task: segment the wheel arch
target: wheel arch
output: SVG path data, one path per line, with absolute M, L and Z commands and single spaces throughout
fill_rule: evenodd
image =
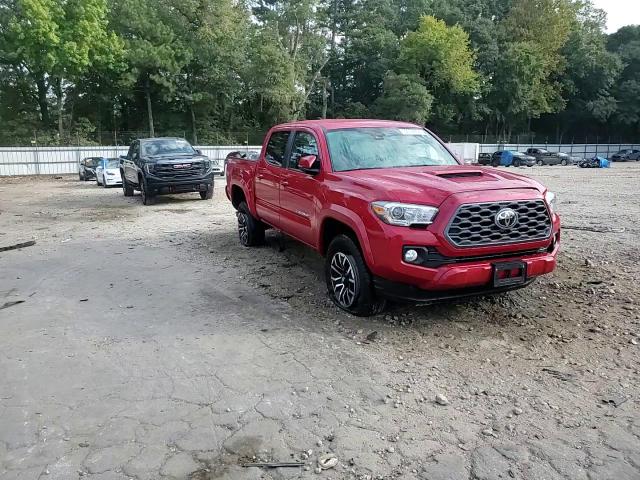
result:
M 344 234 L 352 238 L 360 250 L 368 266 L 371 267 L 374 262 L 371 248 L 365 227 L 361 218 L 356 216 L 354 212 L 347 210 L 343 211 L 339 210 L 332 210 L 324 215 L 320 223 L 318 245 L 318 251 L 324 256 L 332 239 L 341 234 Z

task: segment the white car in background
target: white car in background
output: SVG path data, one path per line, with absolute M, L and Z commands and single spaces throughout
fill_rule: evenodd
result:
M 120 163 L 119 159 L 113 158 L 105 158 L 100 160 L 96 169 L 96 183 L 99 187 L 101 185 L 105 187 L 114 186 L 122 186 L 122 180 L 119 168 Z

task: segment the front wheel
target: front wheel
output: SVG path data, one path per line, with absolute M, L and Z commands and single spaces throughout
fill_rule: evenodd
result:
M 155 196 L 149 192 L 146 182 L 143 178 L 139 178 L 139 186 L 143 203 L 144 206 L 153 205 L 155 202 Z
M 123 193 L 125 197 L 130 197 L 134 195 L 134 189 L 127 181 L 123 174 L 122 176 L 122 185 Z
M 208 186 L 207 190 L 205 191 L 200 191 L 200 196 L 202 200 L 207 200 L 212 199 L 214 190 L 213 185 Z
M 536 163 L 539 166 L 543 166 L 544 164 L 545 163 L 541 160 L 537 160 Z
M 386 304 L 384 300 L 377 299 L 374 292 L 372 279 L 361 253 L 358 247 L 351 238 L 345 235 L 339 235 L 333 239 L 328 248 L 325 263 L 325 274 L 328 291 L 333 302 L 340 308 L 356 316 L 371 316 L 381 312 Z
M 265 230 L 264 225 L 252 215 L 246 203 L 247 202 L 241 202 L 238 207 L 237 214 L 239 239 L 241 244 L 246 247 L 251 247 L 260 245 L 264 242 L 265 236 Z
M 561 166 L 567 166 L 568 164 L 567 160 L 565 159 L 564 159 L 560 162 Z
M 515 167 L 520 167 L 521 163 L 520 165 L 520 160 L 516 159 L 514 161 L 513 159 L 512 165 Z

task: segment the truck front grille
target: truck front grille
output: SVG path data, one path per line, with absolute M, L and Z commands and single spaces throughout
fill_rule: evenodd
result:
M 204 174 L 204 166 L 203 162 L 187 162 L 177 164 L 169 163 L 157 164 L 153 173 L 157 177 L 161 178 L 180 179 L 184 179 L 192 177 L 198 177 Z
M 551 219 L 546 205 L 543 200 L 529 200 L 525 201 L 512 201 L 470 204 L 466 204 L 459 207 L 445 232 L 447 239 L 455 246 L 460 248 L 522 243 L 543 240 L 549 238 L 552 230 Z M 496 222 L 496 215 L 505 208 L 514 210 L 518 216 L 517 223 L 509 228 L 500 227 Z

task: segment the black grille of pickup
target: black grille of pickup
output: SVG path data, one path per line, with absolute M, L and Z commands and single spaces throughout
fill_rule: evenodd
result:
M 153 171 L 153 175 L 160 178 L 165 178 L 178 179 L 202 176 L 205 172 L 204 163 L 200 161 L 192 162 L 187 162 L 181 163 L 157 163 Z
M 552 227 L 549 212 L 543 200 L 530 200 L 528 201 L 521 201 L 469 204 L 460 206 L 446 230 L 445 235 L 454 246 L 462 248 L 467 247 L 479 247 L 506 244 L 520 243 L 543 240 L 550 237 Z M 510 228 L 501 228 L 496 223 L 496 215 L 504 208 L 513 209 L 518 215 L 518 222 Z

